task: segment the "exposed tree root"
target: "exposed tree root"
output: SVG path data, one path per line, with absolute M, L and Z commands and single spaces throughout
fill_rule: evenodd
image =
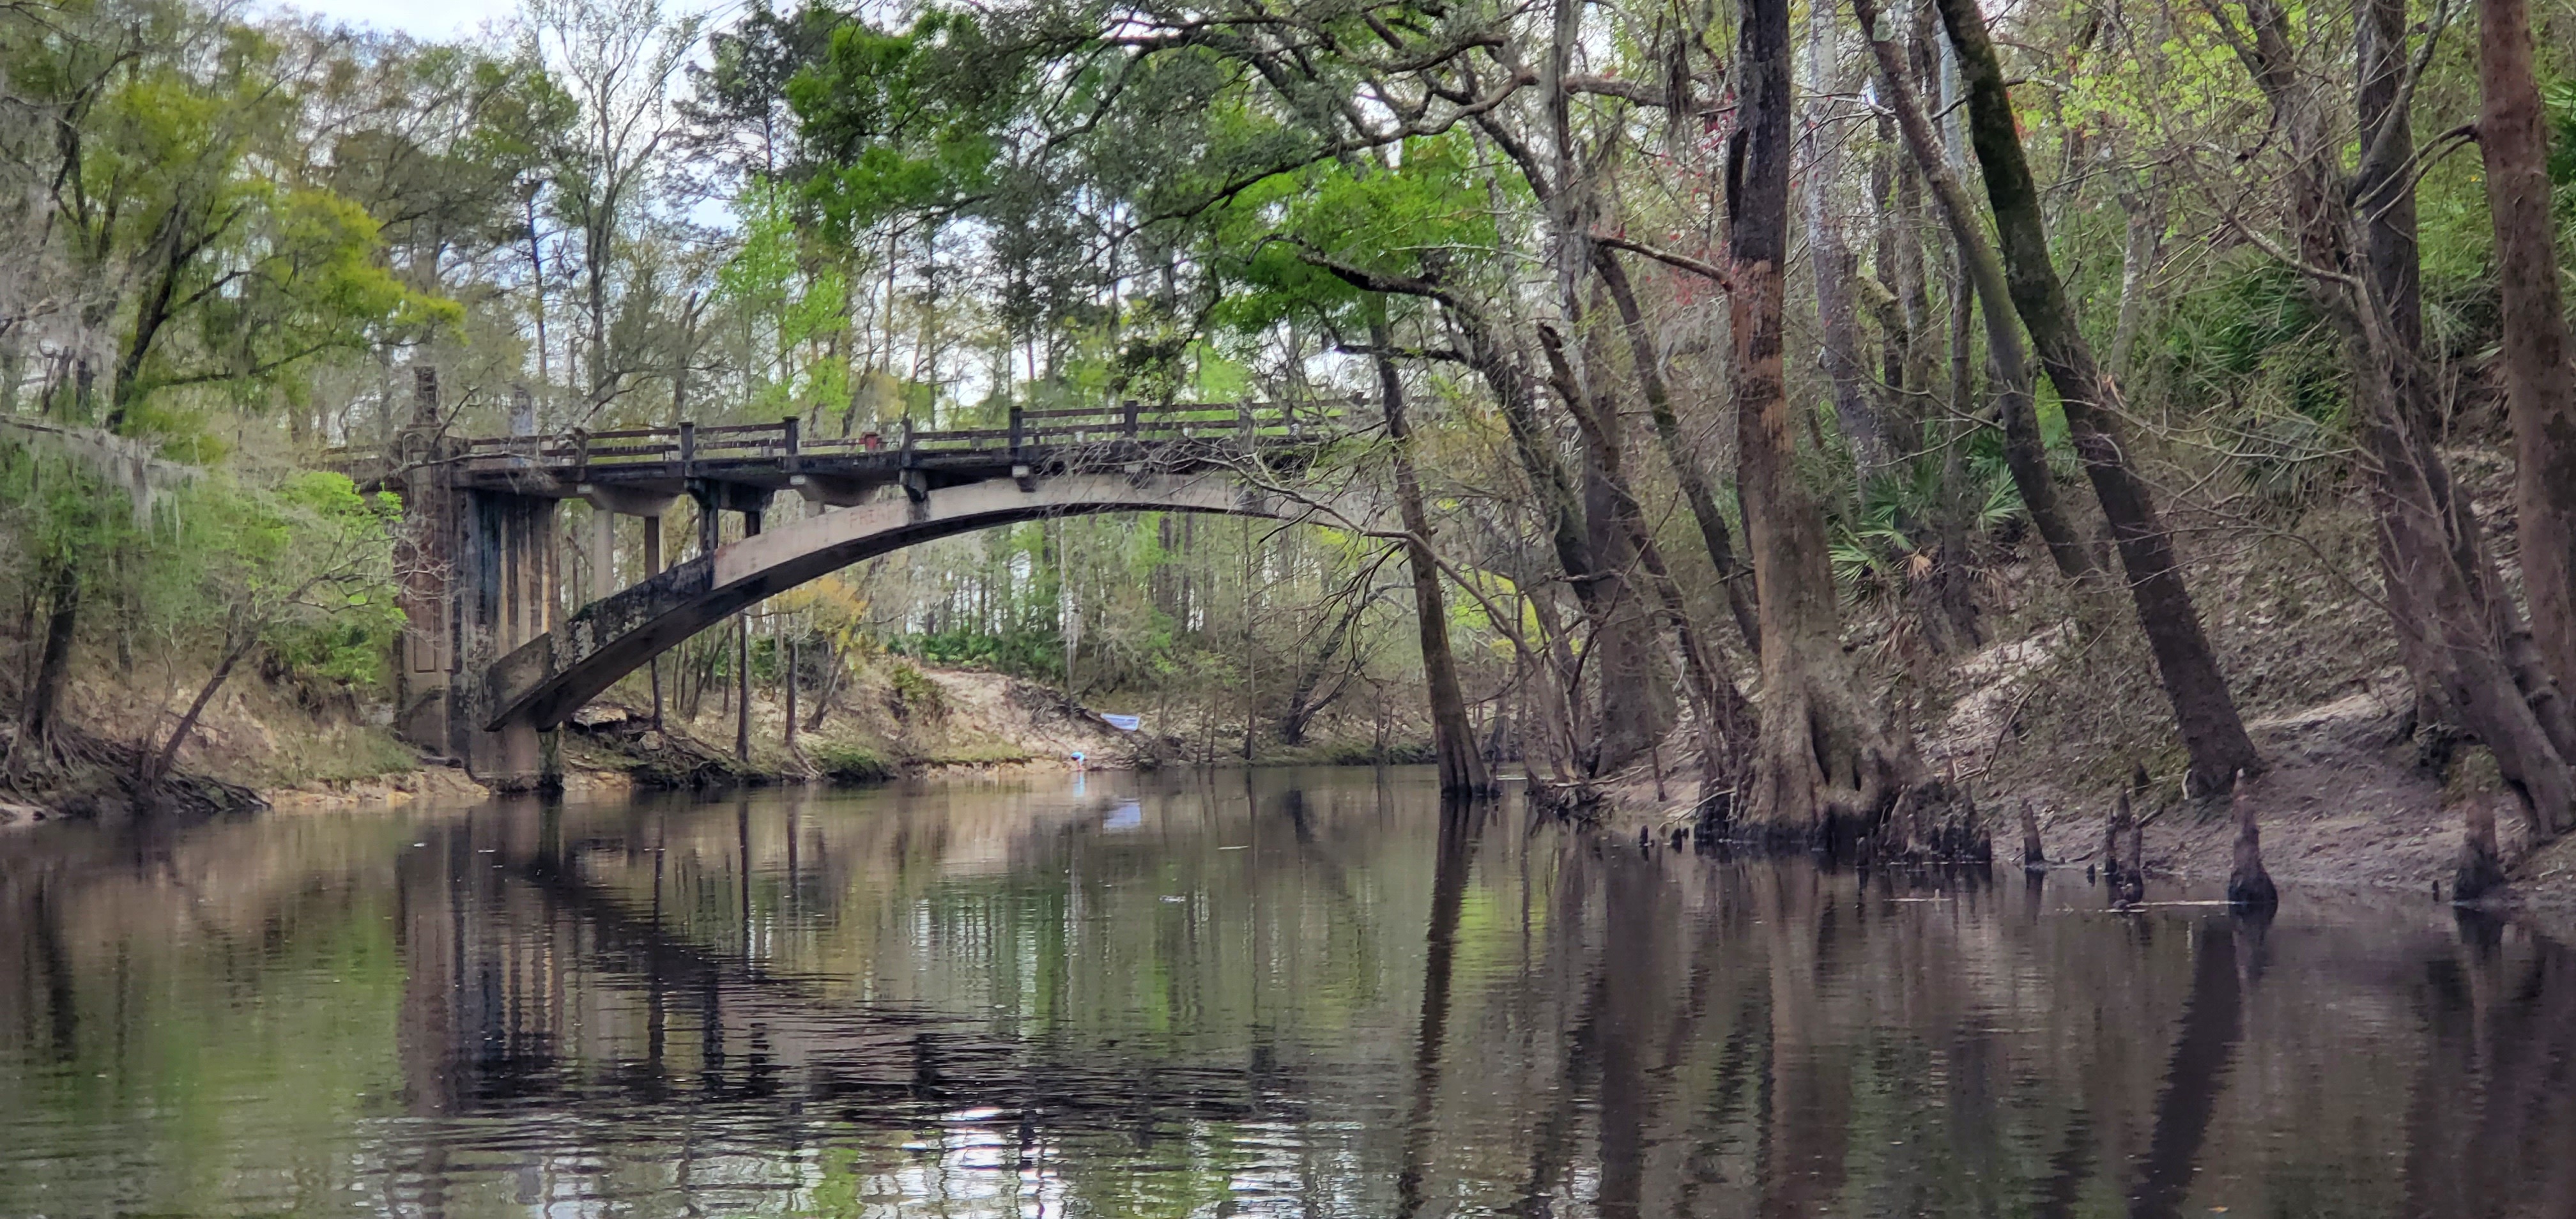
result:
M 0 748 L 5 748 L 6 766 L 0 773 L 0 790 L 64 817 L 87 818 L 151 815 L 200 818 L 258 811 L 268 803 L 252 788 L 208 776 L 174 769 L 148 785 L 145 776 L 151 753 L 144 745 L 94 736 L 72 725 L 56 722 L 49 732 L 20 735 L 13 730 L 0 727 Z

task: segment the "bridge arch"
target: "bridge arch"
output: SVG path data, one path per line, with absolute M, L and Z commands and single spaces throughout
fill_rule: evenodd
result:
M 1313 503 L 1257 490 L 1226 474 L 1184 475 L 1065 474 L 1022 483 L 1009 478 L 993 478 L 829 511 L 748 536 L 582 607 L 551 630 L 501 657 L 482 675 L 479 715 L 484 730 L 515 736 L 557 727 L 584 705 L 663 652 L 753 604 L 849 565 L 927 541 L 1048 517 L 1123 512 L 1195 512 L 1299 520 L 1321 512 Z

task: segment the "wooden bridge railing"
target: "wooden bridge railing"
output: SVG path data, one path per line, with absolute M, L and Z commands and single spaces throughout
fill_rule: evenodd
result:
M 870 431 L 844 437 L 814 437 L 795 419 L 749 424 L 682 424 L 543 436 L 480 437 L 464 442 L 468 465 L 485 461 L 585 468 L 613 466 L 786 461 L 890 452 L 928 455 L 1019 454 L 1083 446 L 1198 441 L 1250 448 L 1266 444 L 1300 444 L 1328 440 L 1345 432 L 1346 405 L 1339 403 L 1198 403 L 1151 405 L 1131 401 L 1108 407 L 1036 410 L 1011 407 L 1006 427 L 914 429 L 906 418 L 892 434 Z M 343 453 L 354 460 L 368 455 L 354 448 Z

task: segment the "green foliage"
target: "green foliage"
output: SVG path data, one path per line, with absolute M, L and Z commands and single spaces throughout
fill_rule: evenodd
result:
M 309 471 L 267 488 L 216 474 L 193 486 L 173 508 L 179 528 L 148 554 L 169 570 L 161 585 L 168 631 L 179 637 L 211 629 L 234 642 L 254 642 L 266 652 L 270 674 L 309 689 L 367 690 L 380 684 L 403 622 L 394 584 L 391 541 L 400 524 L 400 503 L 391 496 L 363 497 L 345 475 Z
M 2231 456 L 2231 478 L 2264 511 L 2296 511 L 2340 479 L 2344 466 L 2347 378 L 2341 348 L 2315 309 L 2296 272 L 2271 260 L 2240 262 L 2183 297 L 2170 312 L 2161 337 L 2158 378 L 2166 400 L 2196 419 Z
M 691 122 L 693 148 L 750 181 L 777 175 L 801 181 L 812 167 L 793 143 L 796 120 L 787 89 L 798 74 L 821 62 L 838 30 L 849 22 L 849 15 L 826 4 L 805 4 L 789 14 L 779 14 L 765 2 L 757 4 L 735 25 L 715 32 L 707 38 L 706 62 L 688 70 L 696 91 L 679 106 Z
M 2349 453 L 2347 442 L 2338 420 L 2321 420 L 2300 412 L 2271 410 L 2253 413 L 2233 426 L 2228 438 L 2234 449 L 2232 465 L 2236 482 L 2252 494 L 2255 507 L 2274 513 L 2294 512 L 2311 504 L 2321 492 L 2339 483 L 2345 476 Z
M 1491 207 L 1472 170 L 1473 144 L 1463 134 L 1408 142 L 1403 159 L 1394 166 L 1357 169 L 1335 162 L 1267 177 L 1219 215 L 1210 239 L 1218 264 L 1239 285 L 1210 312 L 1212 323 L 1236 333 L 1255 333 L 1292 316 L 1321 313 L 1358 329 L 1367 323 L 1357 311 L 1366 294 L 1303 257 L 1308 251 L 1375 274 L 1419 278 L 1427 259 L 1439 264 L 1495 248 L 1499 240 Z
M 385 79 L 381 88 L 399 100 L 381 125 L 359 125 L 332 144 L 327 183 L 336 193 L 362 201 L 379 220 L 387 244 L 416 251 L 470 238 L 486 246 L 513 243 L 523 235 L 525 191 L 579 116 L 580 104 L 526 50 L 504 58 L 468 47 L 429 45 L 410 56 L 389 55 L 376 62 Z M 437 280 L 434 262 L 415 277 L 425 288 Z
M 813 746 L 808 754 L 821 773 L 838 782 L 851 783 L 878 782 L 896 777 L 899 772 L 893 763 L 877 752 L 862 745 L 844 742 L 826 742 Z
M 1968 478 L 1954 501 L 1940 453 L 1923 454 L 1867 481 L 1855 514 L 1830 522 L 1829 561 L 1845 596 L 1862 602 L 1895 594 L 1931 576 L 1938 546 L 1938 522 L 1951 514 L 1965 514 L 1960 527 L 1969 537 L 1983 537 L 2005 528 L 2024 513 L 2023 500 L 1998 452 L 1971 452 L 1964 471 Z
M 738 196 L 734 209 L 745 225 L 738 248 L 716 275 L 717 301 L 737 308 L 757 329 L 768 354 L 753 392 L 753 414 L 769 419 L 801 414 L 808 404 L 846 402 L 851 398 L 849 363 L 824 352 L 815 341 L 847 327 L 849 296 L 846 278 L 829 263 L 809 267 L 788 191 L 772 182 L 755 180 Z
M 2562 80 L 2551 84 L 2544 90 L 2544 101 L 2548 116 L 2552 143 L 2549 161 L 2550 174 L 2555 184 L 2561 188 L 2576 186 L 2576 80 Z
M 1063 678 L 1063 647 L 1061 634 L 1052 629 L 1015 629 L 996 633 L 960 628 L 940 632 L 901 635 L 885 641 L 889 652 L 935 665 L 978 668 L 1036 680 L 1059 681 Z M 899 671 L 916 673 L 910 666 L 900 666 Z
M 196 309 L 193 355 L 166 347 L 134 395 L 158 388 L 210 383 L 221 384 L 238 406 L 254 411 L 280 393 L 298 391 L 303 383 L 293 378 L 316 357 L 332 352 L 355 353 L 428 335 L 462 321 L 462 307 L 451 300 L 414 290 L 384 265 L 378 222 L 359 204 L 323 189 L 261 185 L 255 192 L 258 210 L 216 281 L 223 284 Z
M 226 654 L 257 648 L 268 676 L 298 688 L 310 701 L 328 693 L 367 693 L 380 687 L 403 620 L 396 598 L 391 550 L 402 510 L 394 496 L 362 497 L 346 475 L 302 472 L 273 483 L 252 482 L 226 470 L 210 469 L 166 494 L 148 515 L 129 510 L 128 489 L 104 484 L 94 469 L 11 445 L 0 447 L 0 519 L 26 579 L 35 581 L 57 566 L 69 565 L 104 598 L 112 596 L 126 606 L 122 625 L 161 642 L 169 658 L 196 657 L 209 666 Z
M 291 683 L 307 691 L 335 690 L 372 691 L 386 688 L 388 662 L 398 644 L 403 623 L 399 612 L 389 613 L 351 613 L 318 621 L 286 623 L 272 629 L 265 639 L 268 662 L 263 668 L 273 680 Z
M 981 22 L 968 11 L 929 8 L 901 32 L 887 32 L 856 21 L 834 27 L 820 60 L 802 68 L 786 86 L 786 98 L 801 123 L 800 136 L 819 163 L 806 186 L 808 196 L 841 235 L 859 232 L 899 213 L 960 211 L 988 187 L 1002 145 L 999 130 L 1010 112 L 1017 75 L 1011 55 L 987 42 Z
M 1437 756 L 1434 748 L 1428 740 L 1400 740 L 1388 742 L 1382 749 L 1373 743 L 1353 740 L 1344 740 L 1327 745 L 1318 750 L 1320 764 L 1338 766 L 1394 765 L 1416 765 L 1436 762 Z
M 386 269 L 379 223 L 365 208 L 303 174 L 303 64 L 266 32 L 228 22 L 188 31 L 194 13 L 154 9 L 177 26 L 141 43 L 129 63 L 65 52 L 42 66 L 18 62 L 38 84 L 32 104 L 62 106 L 79 120 L 57 126 L 48 153 L 61 158 L 52 200 L 70 268 L 113 290 L 87 309 L 114 360 L 94 382 L 111 386 L 112 403 L 97 403 L 80 385 L 62 385 L 71 419 L 184 439 L 199 431 L 165 392 L 206 385 L 251 408 L 301 392 L 300 376 L 316 357 L 421 337 L 460 318 L 456 304 L 413 289 Z
M 2295 271 L 2270 260 L 2242 262 L 2179 300 L 2170 313 L 2160 340 L 2165 382 L 2178 399 L 2209 409 L 2243 395 L 2257 380 L 2271 379 L 2289 408 L 2319 420 L 2339 417 L 2343 391 L 2332 367 L 2334 346 Z
M 320 445 L 373 442 L 409 418 L 413 371 L 440 372 L 454 432 L 485 433 L 524 382 L 545 430 L 838 413 L 850 433 L 896 421 L 998 425 L 1008 408 L 1265 397 L 1331 399 L 1376 389 L 1361 337 L 1381 325 L 1393 337 L 1441 556 L 1469 582 L 1448 604 L 1477 701 L 1529 678 L 1501 631 L 1538 639 L 1541 601 L 1566 595 L 1530 468 L 1582 469 L 1583 429 L 1544 392 L 1508 434 L 1488 401 L 1495 384 L 1457 361 L 1471 314 L 1507 359 L 1537 373 L 1534 326 L 1612 314 L 1566 254 L 1568 220 L 1704 260 L 1723 231 L 1722 134 L 1647 96 L 1688 84 L 1721 110 L 1724 31 L 1618 4 L 1571 10 L 1587 85 L 1541 99 L 1549 24 L 1510 8 L 1101 4 L 1083 0 L 878 8 L 749 5 L 692 60 L 699 25 L 648 0 L 530 0 L 528 37 L 510 46 L 416 44 L 173 0 L 69 0 L 0 9 L 0 141 L 30 290 L 0 302 L 0 410 L 110 427 L 210 476 L 139 524 L 112 472 L 0 454 L 0 550 L 33 617 L 67 572 L 84 591 L 83 660 L 147 635 L 188 665 L 248 629 L 270 673 L 315 690 L 367 689 L 393 629 L 380 558 L 353 603 L 308 606 L 286 596 L 314 538 L 377 549 L 383 530 L 257 470 L 310 463 Z M 2183 529 L 2246 504 L 2283 515 L 2320 501 L 2348 463 L 2342 356 L 2289 266 L 2282 128 L 2210 9 L 2155 10 L 2118 23 L 2042 8 L 2016 18 L 2005 50 L 2061 273 L 2105 356 L 2114 316 L 2139 321 L 2118 362 L 2139 462 Z M 1402 582 L 1374 570 L 1384 540 L 1182 526 L 1148 517 L 1001 530 L 913 549 L 775 599 L 783 634 L 861 664 L 879 644 L 916 664 L 973 665 L 1102 692 L 1177 694 L 1252 715 L 1343 680 L 1386 689 L 1412 656 Z M 1792 271 L 1787 392 L 1802 404 L 1800 473 L 1832 503 L 1833 564 L 1855 597 L 1906 587 L 1948 522 L 2000 557 L 2021 516 L 1991 428 L 1948 418 L 1938 331 L 1957 294 L 1931 213 L 1916 218 L 1932 273 L 1918 279 L 1892 203 L 1908 196 L 1879 128 L 1850 122 L 1844 180 L 1799 186 L 1842 210 L 1870 287 L 1862 355 L 1909 380 L 1885 399 L 1968 449 L 1965 462 L 1917 461 L 1857 489 L 1812 349 L 1812 263 Z M 2445 440 L 2475 445 L 2499 319 L 2479 159 L 2427 137 L 2419 163 L 2428 354 L 2445 392 Z M 1704 279 L 1642 256 L 1626 260 L 1686 433 L 1727 504 L 1725 335 Z M 2450 129 L 2475 109 L 2471 43 L 2440 43 L 2416 99 L 2420 134 Z M 2299 10 L 2299 71 L 2320 81 L 2351 71 L 2347 10 Z M 1669 465 L 1640 425 L 1619 456 L 1656 521 L 1682 521 Z M 2576 85 L 2548 89 L 2554 175 L 2576 188 Z M 1622 335 L 1579 356 L 1629 412 L 1643 401 Z M 2052 385 L 2034 403 L 2073 508 L 2090 517 Z M 2129 221 L 2152 221 L 2161 244 L 2136 297 L 2125 297 Z M 1694 608 L 1717 609 L 1696 545 L 1672 552 Z M 752 643 L 757 678 L 776 680 L 779 635 Z M 1370 276 L 1411 280 L 1432 294 L 1363 292 Z M 734 225 L 703 225 L 705 199 L 730 199 Z
M 944 689 L 911 664 L 898 662 L 888 670 L 889 696 L 893 710 L 899 718 L 934 724 L 944 717 L 948 706 Z

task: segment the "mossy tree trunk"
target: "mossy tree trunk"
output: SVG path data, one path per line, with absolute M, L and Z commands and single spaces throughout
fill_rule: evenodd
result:
M 2140 626 L 2146 635 L 2189 757 L 2189 779 L 2198 794 L 2225 791 L 2237 772 L 2257 772 L 2262 764 L 2243 724 L 2183 576 L 2181 563 L 2149 487 L 2132 463 L 2116 388 L 2101 372 L 2051 259 L 2040 194 L 2027 163 L 2000 62 L 1976 0 L 1936 0 L 1965 81 L 1970 133 L 1996 223 L 2009 293 L 2041 364 L 2058 391 L 2071 437 L 2115 538 Z
M 1996 412 L 2004 435 L 2004 460 L 2034 527 L 2062 575 L 2073 581 L 2096 573 L 2081 536 L 2061 506 L 2032 399 L 2032 373 L 2001 260 L 1965 187 L 1951 171 L 1898 45 L 1873 36 L 1879 25 L 1877 0 L 1854 0 L 1855 13 L 1870 39 L 1886 99 L 1894 111 L 1902 139 L 1938 203 L 1983 314 L 1989 358 L 1995 373 Z

